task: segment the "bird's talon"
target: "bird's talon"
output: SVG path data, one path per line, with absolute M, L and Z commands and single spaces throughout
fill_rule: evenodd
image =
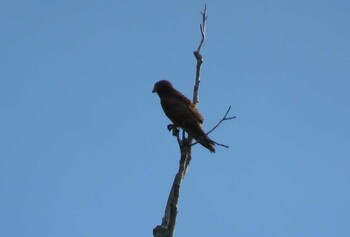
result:
M 172 135 L 174 136 L 178 136 L 179 134 L 179 129 L 173 124 L 169 124 L 168 126 L 167 124 L 167 129 L 170 131 L 168 132 L 172 131 Z
M 169 132 L 172 130 L 174 129 L 172 128 L 176 127 L 172 124 L 168 124 L 170 125 L 167 125 L 167 128 Z

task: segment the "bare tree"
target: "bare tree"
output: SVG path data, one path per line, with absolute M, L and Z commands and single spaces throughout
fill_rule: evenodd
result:
M 172 125 L 168 125 L 168 129 L 173 131 L 173 135 L 176 136 L 179 146 L 181 153 L 178 172 L 175 176 L 170 193 L 168 198 L 164 216 L 161 225 L 156 226 L 153 230 L 154 237 L 173 237 L 176 223 L 177 213 L 177 209 L 181 185 L 184 178 L 192 156 L 191 147 L 199 142 L 192 143 L 193 139 L 189 136 L 186 138 L 184 130 L 183 135 L 180 139 L 178 129 Z M 203 58 L 200 52 L 206 37 L 206 21 L 208 17 L 207 12 L 207 8 L 205 4 L 204 10 L 201 14 L 202 18 L 202 23 L 200 24 L 201 40 L 198 47 L 196 51 L 193 52 L 197 62 L 196 67 L 196 72 L 194 88 L 193 98 L 193 102 L 196 106 L 199 102 L 199 89 L 201 78 L 200 79 L 201 71 L 201 66 L 203 62 Z M 224 116 L 207 134 L 207 135 L 216 129 L 222 122 L 228 120 L 236 118 L 234 117 L 228 117 L 228 114 L 231 108 L 231 105 L 226 112 Z M 215 144 L 228 148 L 226 145 L 215 142 Z

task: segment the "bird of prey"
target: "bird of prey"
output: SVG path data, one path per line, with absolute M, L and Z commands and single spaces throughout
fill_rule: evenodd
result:
M 204 121 L 203 117 L 194 104 L 180 92 L 174 88 L 170 82 L 166 80 L 160 80 L 155 84 L 152 92 L 158 94 L 160 98 L 161 105 L 165 114 L 173 123 L 176 127 L 180 127 L 185 131 L 192 137 L 205 147 L 211 152 L 215 153 L 215 142 L 208 137 L 205 132 L 201 128 Z

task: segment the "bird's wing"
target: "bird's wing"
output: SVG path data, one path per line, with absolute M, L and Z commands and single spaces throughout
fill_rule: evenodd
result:
M 196 122 L 194 123 L 202 124 L 204 120 L 203 116 L 200 113 L 193 103 L 185 97 L 181 97 L 175 96 L 177 97 L 165 97 L 161 99 L 161 103 L 164 111 L 165 113 L 172 122 L 176 125 L 181 127 L 185 127 L 187 123 L 191 123 Z

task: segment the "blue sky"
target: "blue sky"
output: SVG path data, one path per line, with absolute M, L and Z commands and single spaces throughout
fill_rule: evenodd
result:
M 153 228 L 160 223 L 172 181 L 178 167 L 179 153 L 177 142 L 165 128 L 169 122 L 161 110 L 158 97 L 151 93 L 154 82 L 166 78 L 191 99 L 196 68 L 193 53 L 200 39 L 199 24 L 204 1 L 11 1 L 4 0 L 0 5 L 0 236 L 68 236 L 151 236 Z M 214 155 L 198 145 L 193 148 L 193 159 L 181 191 L 176 236 L 243 236 L 247 237 L 296 236 L 350 236 L 350 30 L 349 1 L 208 1 L 207 39 L 202 50 L 204 58 L 199 107 L 205 118 L 204 129 L 209 130 L 222 117 L 229 105 L 237 119 L 223 124 L 210 135 L 214 140 L 229 145 L 229 149 L 219 147 Z

